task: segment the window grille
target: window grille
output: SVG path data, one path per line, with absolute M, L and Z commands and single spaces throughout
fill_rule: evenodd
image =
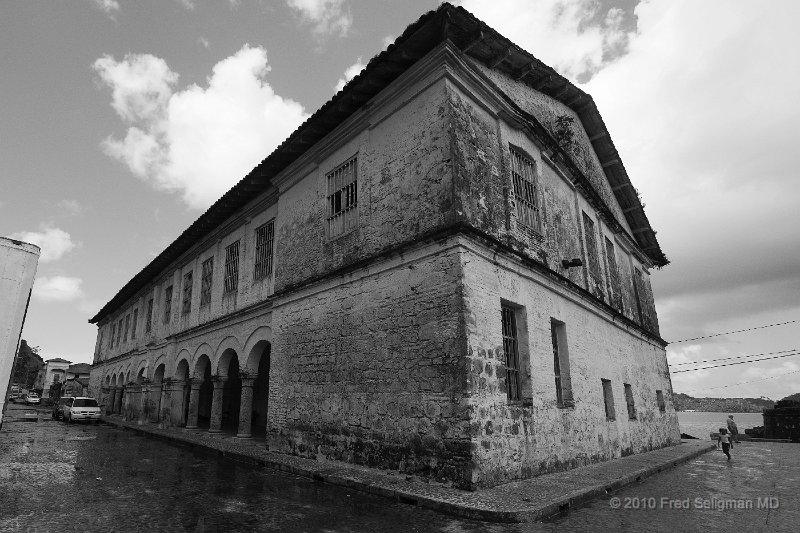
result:
M 164 323 L 169 323 L 171 318 L 171 307 L 173 295 L 173 286 L 170 286 L 165 289 L 164 304 L 164 315 L 163 319 Z
M 209 304 L 211 300 L 213 273 L 213 256 L 202 263 L 201 272 L 201 284 L 200 307 L 202 307 Z
M 608 420 L 615 420 L 615 412 L 613 396 L 613 391 L 611 385 L 611 381 L 606 379 L 601 379 L 604 398 L 605 412 Z
M 131 335 L 131 339 L 135 339 L 136 338 L 136 334 L 138 319 L 138 308 L 134 309 L 133 313 L 132 324 Z
M 185 273 L 183 279 L 183 287 L 182 314 L 184 315 L 188 314 L 191 310 L 192 287 L 193 283 L 193 271 L 188 271 L 190 272 Z
M 516 319 L 516 314 L 513 308 L 504 305 L 501 306 L 502 320 L 502 328 L 503 346 L 506 357 L 507 387 L 507 392 L 508 400 L 513 401 L 521 401 L 521 395 L 520 371 L 518 341 Z
M 146 324 L 145 329 L 148 334 L 151 330 L 152 326 L 153 306 L 153 300 L 152 298 L 148 300 L 146 319 Z
M 666 406 L 664 398 L 663 393 L 660 389 L 656 391 L 657 401 L 658 407 L 660 412 L 663 413 L 666 411 Z
M 327 221 L 329 238 L 344 234 L 358 226 L 358 215 L 357 202 L 358 198 L 357 181 L 357 157 L 353 158 L 327 174 L 327 191 L 328 213 Z
M 224 287 L 224 292 L 227 293 L 235 292 L 238 287 L 239 259 L 239 242 L 238 240 L 226 248 L 225 268 Z
M 610 301 L 615 308 L 622 311 L 623 307 L 621 293 L 619 272 L 616 260 L 615 248 L 612 242 L 606 237 L 605 238 L 606 254 L 608 263 L 609 277 L 609 283 Z
M 516 150 L 511 149 L 511 170 L 513 181 L 513 189 L 516 206 L 517 219 L 518 223 L 530 229 L 538 232 L 540 228 L 540 217 L 537 192 L 537 182 L 534 162 Z
M 274 220 L 274 219 L 256 228 L 256 244 L 255 251 L 256 253 L 254 275 L 254 280 L 260 280 L 272 276 L 273 264 L 274 221 Z
M 632 388 L 630 384 L 624 384 L 624 389 L 626 401 L 628 416 L 632 420 L 637 418 L 635 407 L 634 398 L 632 392 Z

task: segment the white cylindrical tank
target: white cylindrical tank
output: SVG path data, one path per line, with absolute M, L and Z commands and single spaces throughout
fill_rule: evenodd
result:
M 9 391 L 11 374 L 31 293 L 41 249 L 35 245 L 0 236 L 0 428 L 2 423 Z

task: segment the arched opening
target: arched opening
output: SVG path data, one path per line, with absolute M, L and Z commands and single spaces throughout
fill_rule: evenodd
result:
M 208 356 L 204 354 L 198 360 L 195 366 L 194 378 L 202 380 L 199 390 L 198 403 L 198 427 L 208 428 L 211 415 L 213 392 L 213 384 L 211 380 L 211 364 Z
M 153 375 L 153 383 L 150 400 L 155 408 L 150 417 L 152 420 L 157 421 L 162 420 L 163 416 L 168 416 L 168 412 L 166 413 L 163 412 L 167 406 L 165 405 L 163 400 L 164 396 L 163 385 L 165 366 L 163 363 L 157 366 Z
M 190 386 L 190 377 L 188 361 L 186 359 L 182 359 L 179 363 L 175 375 L 175 379 L 179 381 L 183 382 L 183 388 L 179 398 L 173 398 L 173 404 L 180 414 L 178 422 L 179 425 L 186 425 L 188 418 L 190 398 L 191 389 Z
M 221 417 L 221 430 L 227 432 L 235 432 L 238 425 L 242 383 L 240 377 L 238 356 L 234 350 L 229 349 L 222 353 L 218 366 L 218 373 L 219 377 L 225 379 L 223 386 Z
M 271 344 L 266 341 L 260 341 L 251 349 L 247 363 L 247 373 L 256 377 L 253 386 L 253 392 L 251 426 L 251 432 L 254 437 L 265 437 L 266 433 L 268 410 L 269 382 L 269 377 L 271 354 Z M 238 430 L 242 433 L 242 427 Z

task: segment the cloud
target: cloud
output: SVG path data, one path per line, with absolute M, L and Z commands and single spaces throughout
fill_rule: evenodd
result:
M 288 6 L 298 13 L 304 22 L 311 24 L 313 33 L 316 37 L 320 38 L 336 34 L 340 36 L 346 36 L 352 23 L 352 19 L 349 9 L 345 4 L 345 0 L 287 0 Z
M 58 228 L 42 225 L 40 231 L 28 231 L 18 232 L 11 235 L 12 238 L 37 245 L 41 248 L 40 262 L 45 263 L 55 261 L 76 247 L 76 243 L 72 241 L 70 234 L 65 231 Z
M 76 200 L 65 199 L 58 202 L 57 206 L 63 209 L 72 215 L 79 215 L 83 213 L 84 209 L 82 205 Z
M 32 296 L 37 299 L 44 302 L 67 302 L 77 300 L 84 297 L 81 287 L 82 281 L 80 278 L 61 276 L 40 276 L 35 280 L 32 292 Z
M 800 91 L 800 71 L 785 66 L 794 63 L 793 51 L 799 45 L 791 21 L 800 14 L 800 4 L 779 1 L 767 11 L 746 3 L 682 1 L 640 3 L 636 9 L 639 32 L 629 43 L 627 55 L 599 72 L 585 87 L 596 101 L 635 186 L 642 192 L 650 222 L 672 264 L 652 277 L 666 338 L 693 336 L 726 319 L 751 316 L 769 310 L 797 309 L 800 281 L 800 225 L 793 223 L 800 186 L 796 178 L 797 123 L 800 119 L 796 96 Z
M 335 89 L 337 92 L 344 88 L 347 82 L 348 82 L 360 73 L 364 69 L 366 65 L 362 62 L 362 58 L 360 56 L 357 61 L 352 65 L 347 68 L 344 72 L 344 77 L 339 79 L 336 85 Z
M 177 0 L 186 10 L 193 11 L 195 8 L 194 0 Z
M 210 44 L 209 40 L 202 36 L 197 39 L 197 44 L 201 46 L 206 49 L 210 48 Z
M 119 4 L 117 0 L 91 0 L 94 7 L 102 11 L 108 15 L 113 19 L 115 14 L 119 12 L 120 8 Z
M 178 74 L 171 71 L 163 59 L 147 54 L 129 54 L 120 62 L 109 56 L 100 57 L 93 65 L 101 79 L 112 91 L 112 107 L 129 127 L 123 139 L 110 137 L 103 142 L 103 148 L 108 155 L 125 163 L 134 175 L 162 190 L 180 193 L 187 204 L 195 208 L 206 208 L 237 182 L 286 138 L 308 116 L 300 104 L 276 94 L 264 78 L 269 71 L 266 49 L 245 47 L 215 65 L 205 87 L 194 85 L 177 91 Z
M 604 7 L 596 0 L 541 0 L 534 2 L 527 0 L 496 0 L 489 2 L 482 0 L 461 0 L 461 5 L 514 42 L 567 77 L 580 82 L 585 81 L 626 53 L 629 41 L 634 34 L 633 18 L 620 9 Z

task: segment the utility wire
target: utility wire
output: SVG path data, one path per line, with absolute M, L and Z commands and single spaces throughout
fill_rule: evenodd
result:
M 748 384 L 752 383 L 765 381 L 779 378 L 796 373 L 800 373 L 800 370 L 794 370 L 796 371 L 788 372 L 778 375 L 755 380 L 746 381 L 732 384 L 719 386 L 715 387 L 708 387 L 701 389 L 695 389 L 686 392 L 688 393 L 693 393 L 706 390 L 713 390 L 723 388 L 734 387 L 739 385 Z
M 790 321 L 762 326 L 733 331 L 730 332 L 720 333 L 704 336 L 686 339 L 675 341 L 670 342 L 670 344 L 674 344 L 697 340 L 732 334 L 750 331 L 772 327 L 790 324 L 798 322 L 799 320 Z
M 796 349 L 781 350 L 783 351 L 770 352 L 755 354 L 738 356 L 734 356 L 722 358 L 715 359 L 681 363 L 677 363 L 669 366 L 673 367 L 691 365 L 706 363 L 711 362 L 721 361 L 746 358 L 753 357 L 758 357 L 766 355 L 772 355 L 790 352 L 799 351 Z
M 682 370 L 678 370 L 671 373 L 673 374 L 682 373 L 715 368 L 727 366 L 739 365 L 740 364 L 759 362 L 767 360 L 782 358 L 793 356 L 800 355 L 800 352 L 793 353 L 764 358 L 755 360 L 751 360 L 728 363 L 697 368 Z

